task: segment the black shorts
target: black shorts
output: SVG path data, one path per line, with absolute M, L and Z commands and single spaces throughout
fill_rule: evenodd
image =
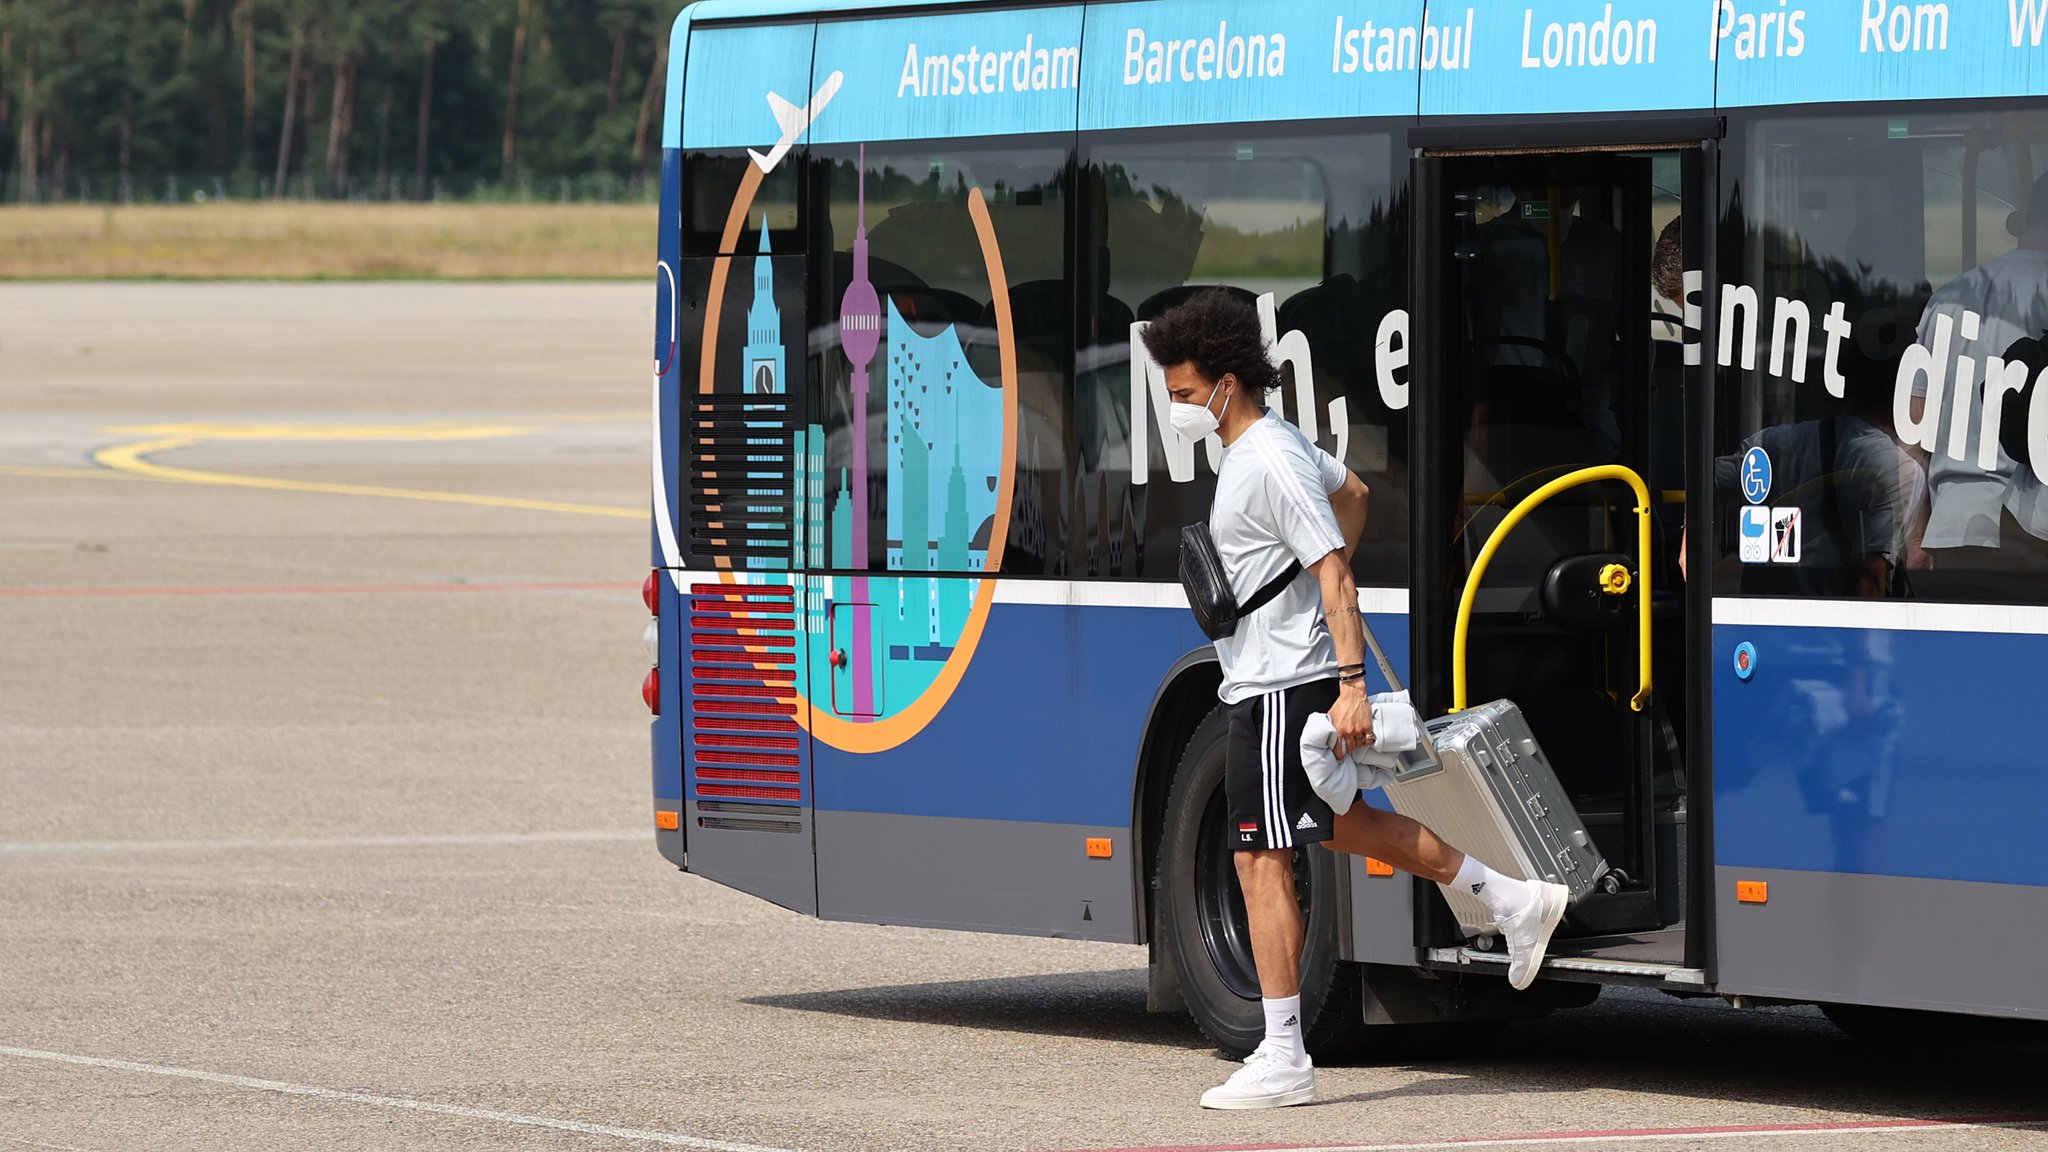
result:
M 1300 757 L 1299 740 L 1309 715 L 1328 711 L 1338 698 L 1339 684 L 1334 678 L 1256 695 L 1227 706 L 1229 723 L 1226 745 L 1225 785 L 1230 846 L 1236 850 L 1277 849 L 1326 841 L 1334 835 L 1333 813 L 1309 784 Z

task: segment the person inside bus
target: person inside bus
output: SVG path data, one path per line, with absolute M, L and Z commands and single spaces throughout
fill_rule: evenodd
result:
M 1765 427 L 1713 462 L 1713 494 L 1717 508 L 1734 509 L 1744 505 L 1740 475 L 1748 451 L 1760 448 L 1769 458 L 1772 475 L 1769 506 L 1799 509 L 1797 562 L 1778 562 L 1776 554 L 1740 565 L 1742 591 L 1759 594 L 1836 596 L 1867 599 L 1903 595 L 1912 520 L 1924 503 L 1925 482 L 1918 462 L 1899 446 L 1893 426 L 1892 395 L 1902 347 L 1911 340 L 1911 321 L 1895 310 L 1878 309 L 1859 315 L 1839 355 L 1844 391 L 1842 410 L 1816 419 Z M 1754 511 L 1732 513 L 1739 534 L 1745 520 L 1767 532 L 1775 529 L 1768 510 L 1759 505 Z M 1683 533 L 1678 556 L 1681 575 L 1685 572 Z
M 1632 295 L 1624 289 L 1631 264 L 1621 231 L 1581 209 L 1589 189 L 1562 181 L 1555 184 L 1517 184 L 1508 208 L 1473 228 L 1460 253 L 1464 263 L 1465 493 L 1501 495 L 1460 508 L 1456 534 L 1476 552 L 1512 505 L 1541 483 L 1573 468 L 1618 462 L 1623 438 L 1616 403 L 1623 396 L 1621 307 Z M 1496 579 L 1506 585 L 1536 586 L 1557 555 L 1583 551 L 1605 528 L 1581 506 L 1553 504 L 1535 511 L 1495 559 Z
M 1913 427 L 1921 430 L 1906 446 L 1926 470 L 1930 499 L 1921 539 L 1926 567 L 1934 573 L 2013 573 L 2028 581 L 2048 571 L 2048 497 L 2037 473 L 2000 446 L 1987 446 L 1993 467 L 1980 468 L 1984 364 L 2021 342 L 2039 339 L 2048 328 L 2048 174 L 2033 182 L 2023 212 L 2014 212 L 2007 225 L 2017 239 L 2017 246 L 1943 285 L 1931 298 L 1918 326 L 1919 345 L 1938 352 L 1942 327 L 1948 328 L 1948 359 L 1912 374 L 1908 407 Z M 1966 392 L 1958 394 L 1959 364 L 1967 358 L 1979 366 Z M 1945 383 L 1936 411 L 1929 413 L 1930 373 Z M 1957 442 L 1950 427 L 1957 418 L 1966 421 L 1960 457 L 1949 451 Z M 2025 432 L 2024 418 L 2015 430 L 2009 418 L 2002 430 Z M 1974 314 L 1975 338 L 1967 334 Z
M 1514 446 L 1529 439 L 1526 429 L 1492 437 L 1491 451 L 1481 436 L 1489 425 L 1526 424 L 1572 432 L 1571 442 L 1558 445 L 1563 457 L 1585 465 L 1616 460 L 1622 438 L 1614 404 L 1620 371 L 1620 311 L 1628 265 L 1623 237 L 1614 226 L 1578 214 L 1583 189 L 1575 185 L 1518 187 L 1510 207 L 1473 230 L 1467 321 L 1482 381 L 1473 420 L 1475 457 L 1504 483 L 1515 481 L 1523 463 Z M 1559 416 L 1575 420 L 1576 427 L 1566 425 Z
M 1226 827 L 1243 893 L 1266 1020 L 1266 1036 L 1237 1072 L 1201 1098 L 1207 1108 L 1268 1108 L 1304 1103 L 1314 1096 L 1314 1069 L 1304 1044 L 1299 978 L 1305 927 L 1294 893 L 1293 847 L 1319 843 L 1337 851 L 1369 855 L 1435 882 L 1466 886 L 1491 909 L 1509 946 L 1511 982 L 1520 989 L 1532 982 L 1567 902 L 1564 886 L 1499 874 L 1409 818 L 1356 803 L 1340 818 L 1315 794 L 1303 768 L 1299 740 L 1311 714 L 1326 713 L 1342 744 L 1337 754 L 1373 743 L 1374 731 L 1364 674 L 1365 640 L 1349 557 L 1365 526 L 1369 493 L 1364 483 L 1263 403 L 1278 381 L 1254 306 L 1221 290 L 1203 292 L 1159 315 L 1142 337 L 1166 376 L 1174 431 L 1194 443 L 1215 432 L 1225 445 L 1209 522 L 1229 586 L 1247 599 L 1298 563 L 1301 569 L 1276 597 L 1214 643 L 1224 676 L 1218 694 L 1230 717 L 1225 752 Z

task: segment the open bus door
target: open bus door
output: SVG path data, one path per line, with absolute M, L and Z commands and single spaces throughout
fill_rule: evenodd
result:
M 805 258 L 772 255 L 768 239 L 750 232 L 738 255 L 682 260 L 677 271 L 677 359 L 683 382 L 678 409 L 679 475 L 676 484 L 678 546 L 688 573 L 680 590 L 678 700 L 682 718 L 682 827 L 689 871 L 809 915 L 818 911 L 814 851 L 809 668 L 825 627 L 806 569 L 824 562 L 804 487 L 817 483 L 823 451 L 808 420 L 804 371 Z
M 1613 873 L 1602 889 L 1575 905 L 1553 951 L 1555 969 L 1583 961 L 1594 974 L 1623 961 L 1648 973 L 1683 966 L 1696 984 L 1699 955 L 1687 948 L 1692 861 L 1703 841 L 1690 821 L 1705 795 L 1688 753 L 1688 639 L 1707 599 L 1687 593 L 1676 563 L 1686 510 L 1691 378 L 1703 372 L 1685 322 L 1686 276 L 1711 229 L 1704 150 L 1698 144 L 1473 148 L 1468 137 L 1452 150 L 1423 149 L 1415 164 L 1418 215 L 1415 295 L 1413 677 L 1418 703 L 1431 715 L 1449 710 L 1458 673 L 1465 675 L 1468 705 L 1504 697 L 1519 704 Z M 1465 652 L 1453 650 L 1458 605 L 1479 553 L 1517 505 L 1549 481 L 1598 465 L 1622 465 L 1644 478 L 1653 494 L 1651 555 L 1639 555 L 1634 495 L 1623 483 L 1594 483 L 1562 492 L 1527 514 L 1500 543 L 1475 597 Z M 1640 711 L 1631 706 L 1640 678 L 1637 596 L 1651 595 L 1653 692 Z M 1461 945 L 1455 923 L 1433 892 L 1421 902 L 1420 940 L 1432 948 Z M 1634 579 L 1620 596 L 1601 586 L 1599 573 L 1624 564 Z

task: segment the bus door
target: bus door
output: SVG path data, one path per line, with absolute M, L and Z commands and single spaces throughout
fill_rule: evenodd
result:
M 682 814 L 689 871 L 810 915 L 817 911 L 811 761 L 811 670 L 826 638 L 821 599 L 805 570 L 825 560 L 809 490 L 821 482 L 823 446 L 810 420 L 804 382 L 805 257 L 771 255 L 768 241 L 750 232 L 736 255 L 682 261 L 677 278 L 682 463 L 677 484 L 679 542 L 687 570 L 681 628 L 684 810 Z
M 1583 938 L 1587 953 L 1674 964 L 1684 961 L 1688 797 L 1685 749 L 1684 599 L 1676 563 L 1685 489 L 1684 230 L 1704 207 L 1698 148 L 1428 153 L 1417 160 L 1413 634 L 1418 701 L 1433 714 L 1450 710 L 1460 659 L 1453 647 L 1460 600 L 1483 548 L 1511 522 L 1476 590 L 1463 662 L 1467 706 L 1505 697 L 1519 704 L 1611 869 L 1604 889 L 1574 906 L 1566 931 Z M 1639 475 L 1653 492 L 1652 544 L 1643 556 L 1632 488 L 1607 478 L 1561 489 L 1517 519 L 1516 506 L 1550 483 L 1600 465 L 1621 465 Z M 1639 711 L 1638 597 L 1651 597 L 1654 689 Z M 1429 943 L 1447 943 L 1448 916 L 1421 929 Z

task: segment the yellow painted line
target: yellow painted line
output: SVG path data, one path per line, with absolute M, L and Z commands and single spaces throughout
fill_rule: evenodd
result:
M 104 430 L 111 435 L 188 439 L 195 442 L 205 440 L 256 441 L 420 441 L 435 442 L 507 437 L 528 434 L 536 430 L 525 426 L 480 426 L 449 423 L 399 424 L 302 424 L 239 422 L 192 423 L 118 426 Z
M 0 465 L 0 475 L 73 479 L 115 480 L 125 478 L 103 470 L 81 466 L 65 467 L 51 466 Z
M 159 464 L 147 459 L 149 455 L 195 446 L 205 438 L 190 436 L 165 436 L 103 448 L 92 455 L 96 463 L 121 473 L 183 483 L 399 499 L 641 520 L 649 515 L 646 509 L 393 487 L 270 478 L 189 469 Z

